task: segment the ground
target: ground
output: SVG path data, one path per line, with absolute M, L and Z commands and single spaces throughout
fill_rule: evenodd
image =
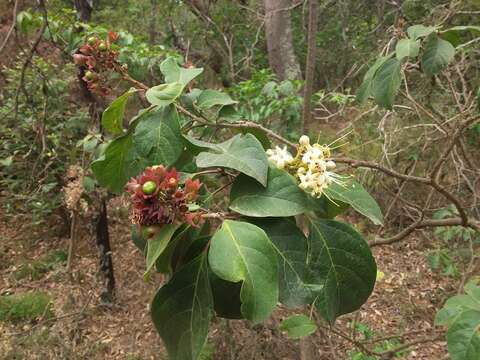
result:
M 149 317 L 149 302 L 156 288 L 163 280 L 158 276 L 148 283 L 143 280 L 144 259 L 129 238 L 129 228 L 124 209 L 116 209 L 110 206 L 110 228 L 117 289 L 115 305 L 102 305 L 98 295 L 97 253 L 93 237 L 86 231 L 82 231 L 71 274 L 66 273 L 62 261 L 40 273 L 20 276 L 23 264 L 44 258 L 55 251 L 67 248 L 68 238 L 54 235 L 55 226 L 46 223 L 43 227 L 18 226 L 23 222 L 0 213 L 0 295 L 38 291 L 50 294 L 52 314 L 45 313 L 31 321 L 0 321 L 0 359 L 166 359 L 165 351 Z M 366 351 L 360 352 L 346 336 L 368 348 L 377 352 L 417 341 L 421 342 L 396 356 L 403 359 L 444 359 L 447 354 L 443 331 L 432 326 L 434 315 L 449 295 L 455 293 L 459 280 L 433 273 L 426 260 L 426 251 L 432 247 L 433 239 L 427 235 L 423 237 L 410 237 L 400 244 L 373 248 L 380 274 L 374 293 L 360 311 L 340 318 L 332 334 L 326 324 L 303 343 L 287 339 L 278 329 L 281 320 L 293 312 L 280 308 L 265 324 L 253 326 L 243 321 L 230 321 L 215 319 L 211 328 L 207 347 L 203 359 L 300 359 L 300 348 L 309 349 L 315 354 L 314 359 L 343 359 L 368 360 L 380 357 L 368 357 Z M 436 343 L 424 341 L 438 336 Z

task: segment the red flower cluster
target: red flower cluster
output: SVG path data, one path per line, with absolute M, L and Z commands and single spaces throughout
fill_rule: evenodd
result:
M 179 185 L 179 175 L 175 168 L 167 170 L 163 165 L 146 168 L 142 174 L 132 179 L 127 183 L 126 190 L 130 193 L 133 207 L 132 216 L 132 222 L 139 225 L 148 226 L 160 224 L 169 224 L 175 222 L 187 223 L 197 228 L 203 221 L 201 211 L 190 212 L 188 204 L 193 202 L 197 199 L 199 190 L 202 185 L 199 180 L 193 180 L 188 177 L 182 189 Z
M 79 52 L 81 52 L 72 56 L 76 65 L 86 67 L 87 69 L 82 79 L 86 82 L 90 91 L 94 92 L 98 91 L 101 95 L 106 96 L 109 92 L 109 88 L 101 84 L 106 83 L 107 78 L 102 79 L 103 73 L 108 70 L 114 70 L 116 65 L 118 64 L 118 52 L 112 49 L 112 45 L 118 38 L 118 34 L 109 31 L 107 41 L 94 36 L 89 37 L 84 45 L 80 47 Z

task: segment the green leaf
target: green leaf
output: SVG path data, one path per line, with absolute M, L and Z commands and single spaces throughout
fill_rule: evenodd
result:
M 265 151 L 266 150 L 272 148 L 272 145 L 268 136 L 263 130 L 253 127 L 244 127 L 235 130 L 242 134 L 246 134 L 249 133 L 255 136 L 259 141 L 262 145 Z
M 202 254 L 176 272 L 168 283 L 159 289 L 151 304 L 151 313 L 154 324 L 166 347 L 170 360 L 197 360 L 207 339 L 209 325 L 213 312 L 213 301 L 210 287 L 206 255 Z
M 147 245 L 147 241 L 143 236 L 141 229 L 139 225 L 132 225 L 131 230 L 131 236 L 132 240 L 135 245 L 142 253 L 143 254 Z
M 373 79 L 376 73 L 380 66 L 381 66 L 389 59 L 393 56 L 393 52 L 391 55 L 379 57 L 366 73 L 364 77 L 363 81 L 357 92 L 356 97 L 357 101 L 361 104 L 364 104 L 367 100 L 372 94 L 372 87 Z
M 433 32 L 437 30 L 437 28 L 432 26 L 416 25 L 412 25 L 414 26 L 410 26 L 407 30 L 407 33 L 410 38 L 414 40 L 416 40 L 420 38 L 425 37 L 429 35 Z
M 325 191 L 326 196 L 334 201 L 337 200 L 344 203 L 349 204 L 357 211 L 371 220 L 374 224 L 379 225 L 383 224 L 383 215 L 381 210 L 377 203 L 363 187 L 361 184 L 354 180 L 350 179 L 341 184 L 332 183 Z
M 294 339 L 299 339 L 305 337 L 314 333 L 317 329 L 315 322 L 305 315 L 301 314 L 302 315 L 295 315 L 291 316 L 283 321 L 280 327 L 281 331 L 286 331 L 289 338 Z
M 392 109 L 395 96 L 401 85 L 401 63 L 395 58 L 391 58 L 384 62 L 377 70 L 372 81 L 372 86 L 371 90 L 375 101 L 378 105 L 382 106 L 388 109 Z
M 179 158 L 183 151 L 184 145 L 179 123 L 178 118 L 178 114 L 176 110 L 173 106 L 169 106 L 148 114 L 137 124 L 133 137 L 133 143 L 137 152 L 142 156 L 147 159 L 150 164 L 170 166 Z
M 467 31 L 476 33 L 480 33 L 480 26 L 467 25 L 465 26 L 455 26 L 441 31 L 440 33 L 442 36 L 442 37 L 446 36 L 448 37 L 450 33 L 455 33 Z
M 310 272 L 309 265 L 307 261 L 308 253 L 308 245 L 307 240 L 304 235 L 296 225 L 294 220 L 290 218 L 266 218 L 262 219 L 256 219 L 253 223 L 263 229 L 270 239 L 277 254 L 278 260 L 279 290 L 279 299 L 281 303 L 288 307 L 292 308 L 299 307 L 306 304 L 311 304 L 321 287 L 322 281 L 318 284 L 309 283 L 313 280 Z
M 215 106 L 223 106 L 236 104 L 237 102 L 232 99 L 228 94 L 215 90 L 207 89 L 202 92 L 197 99 L 197 104 L 200 109 L 208 109 Z
M 474 280 L 468 282 L 465 286 L 465 294 L 460 294 L 452 297 L 447 300 L 444 306 L 437 314 L 435 318 L 435 325 L 445 325 L 449 326 L 455 319 L 458 316 L 463 312 L 474 310 L 480 312 L 480 288 Z
M 13 160 L 14 156 L 12 155 L 9 156 L 3 159 L 0 159 L 0 165 L 7 167 L 11 166 L 13 164 Z
M 412 39 L 400 39 L 396 45 L 396 56 L 398 60 L 402 60 L 403 58 L 408 57 L 414 58 L 414 57 L 418 56 L 420 48 L 420 42 Z
M 309 206 L 310 210 L 314 211 L 316 215 L 322 218 L 332 219 L 346 211 L 350 206 L 350 205 L 344 202 L 338 200 L 338 199 L 334 200 L 327 198 L 324 193 L 320 198 L 314 198 L 309 195 Z
M 243 317 L 241 310 L 241 301 L 240 296 L 242 284 L 241 282 L 235 283 L 223 280 L 212 272 L 209 272 L 210 280 L 214 302 L 214 309 L 217 316 L 229 319 L 242 319 Z
M 470 310 L 461 313 L 449 328 L 447 334 L 448 351 L 452 360 L 478 360 L 480 357 L 480 311 Z
M 149 272 L 157 260 L 163 252 L 169 243 L 176 230 L 180 227 L 181 224 L 163 224 L 160 228 L 156 234 L 152 238 L 147 240 L 146 270 L 145 274 L 149 273 Z
M 271 165 L 268 170 L 268 177 L 266 187 L 264 187 L 250 177 L 239 175 L 233 184 L 230 195 L 230 209 L 243 215 L 255 217 L 281 217 L 298 215 L 308 210 L 307 205 L 307 194 L 299 188 L 295 179 L 288 173 Z
M 347 224 L 331 220 L 315 220 L 311 222 L 308 240 L 310 252 L 307 260 L 311 270 L 318 279 L 323 281 L 323 287 L 315 303 L 322 314 L 329 322 L 333 324 L 337 316 L 357 310 L 368 298 L 373 290 L 377 272 L 375 261 L 365 240 L 352 228 Z
M 89 193 L 95 190 L 95 181 L 92 177 L 86 176 L 83 179 L 83 185 L 86 192 Z
M 19 12 L 16 18 L 17 24 L 18 27 L 23 34 L 27 34 L 31 25 L 33 25 L 33 19 L 32 15 L 28 12 L 26 11 L 22 11 L 20 12 Z
M 187 69 L 179 66 L 177 60 L 173 57 L 169 57 L 160 64 L 160 69 L 163 74 L 165 78 L 165 83 L 175 83 L 177 82 L 183 84 L 184 87 L 191 81 L 198 76 L 203 72 L 203 68 L 191 68 Z
M 260 142 L 250 133 L 245 135 L 237 135 L 226 141 L 219 144 L 213 144 L 197 140 L 187 137 L 186 138 L 190 143 L 197 147 L 209 149 L 209 152 L 202 152 L 197 156 L 196 163 L 198 167 L 202 168 L 215 167 L 230 168 L 238 171 L 255 179 L 265 186 L 267 182 L 268 162 L 265 152 Z
M 441 71 L 446 68 L 455 55 L 455 49 L 451 43 L 447 41 L 442 39 L 435 35 L 430 35 L 426 41 L 425 47 L 421 61 L 423 71 L 429 76 L 433 76 L 437 74 Z
M 448 299 L 443 308 L 436 314 L 435 321 L 435 325 L 444 325 L 448 326 L 452 324 L 456 317 L 463 312 L 473 310 L 480 311 L 480 299 L 476 299 L 466 294 L 461 294 L 452 297 Z
M 129 97 L 136 92 L 136 89 L 132 88 L 126 92 L 122 95 L 115 99 L 110 105 L 103 113 L 102 118 L 102 126 L 109 132 L 115 135 L 120 134 L 123 130 L 123 120 L 125 108 Z
M 277 260 L 275 252 L 270 241 L 265 233 L 261 228 L 249 223 L 229 220 L 225 220 L 212 238 L 209 253 L 209 263 L 212 270 L 216 275 L 223 279 L 235 283 L 243 280 L 240 297 L 242 302 L 241 311 L 244 316 L 255 323 L 259 323 L 268 317 L 275 307 L 278 299 L 278 287 Z
M 144 165 L 135 153 L 133 147 L 133 137 L 131 132 L 126 134 L 115 139 L 108 144 L 102 157 L 94 161 L 91 166 L 93 172 L 100 185 L 106 187 L 111 191 L 115 193 L 120 193 L 128 180 L 139 172 Z
M 172 104 L 182 93 L 185 86 L 183 83 L 177 82 L 163 84 L 155 86 L 146 91 L 145 95 L 150 104 L 162 107 Z

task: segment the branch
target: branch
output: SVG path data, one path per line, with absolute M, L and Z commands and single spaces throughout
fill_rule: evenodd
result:
M 38 46 L 48 25 L 48 18 L 47 11 L 45 5 L 45 0 L 39 0 L 39 7 L 42 13 L 43 18 L 43 22 L 41 27 L 33 44 L 22 67 L 19 85 L 16 91 L 15 100 L 15 117 L 16 119 L 18 114 L 19 98 L 20 90 L 22 89 L 28 101 L 28 94 L 26 91 L 24 82 L 25 78 L 26 71 L 28 67 L 31 63 Z
M 455 217 L 453 218 L 420 220 L 412 224 L 399 233 L 392 237 L 385 239 L 379 238 L 369 242 L 369 245 L 372 247 L 380 245 L 385 245 L 394 243 L 399 241 L 418 229 L 430 227 L 464 226 L 471 228 L 475 230 L 480 231 L 480 222 L 472 219 L 467 219 L 467 223 L 464 225 L 463 219 L 459 217 Z
M 19 1 L 20 0 L 16 0 L 14 6 L 13 13 L 12 24 L 7 33 L 5 38 L 0 47 L 0 52 L 1 54 L 3 50 L 7 44 L 10 37 L 14 30 L 16 26 L 17 16 Z
M 427 185 L 431 183 L 430 179 L 423 177 L 414 176 L 406 174 L 400 173 L 396 171 L 383 166 L 377 163 L 368 161 L 358 160 L 342 157 L 335 157 L 331 159 L 338 163 L 342 163 L 347 164 L 354 168 L 369 168 L 378 170 L 390 176 L 405 180 L 410 181 L 427 184 Z

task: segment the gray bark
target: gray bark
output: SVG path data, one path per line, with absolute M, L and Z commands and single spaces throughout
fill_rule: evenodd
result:
M 292 0 L 264 0 L 265 10 L 265 26 L 267 46 L 268 56 L 270 66 L 280 80 L 290 79 L 290 80 L 302 78 L 300 66 L 293 47 L 292 24 L 290 14 L 292 4 Z
M 90 20 L 92 11 L 93 9 L 93 0 L 74 0 L 74 5 L 77 12 L 77 18 L 78 20 L 83 22 L 87 22 Z

